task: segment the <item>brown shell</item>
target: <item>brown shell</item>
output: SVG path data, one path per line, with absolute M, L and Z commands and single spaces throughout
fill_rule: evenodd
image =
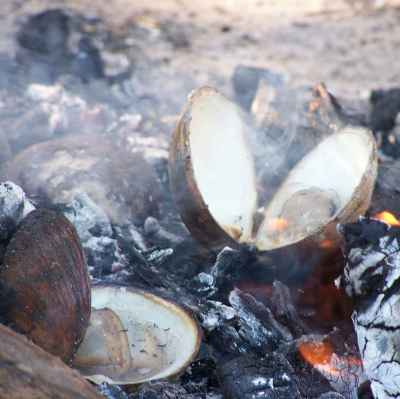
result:
M 66 362 L 70 360 L 84 336 L 90 317 L 90 286 L 86 263 L 80 242 L 74 227 L 64 216 L 53 211 L 44 209 L 31 212 L 23 221 L 7 247 L 3 264 L 0 268 L 0 279 L 10 293 L 12 300 L 7 312 L 7 318 L 12 327 L 29 337 L 35 343 L 47 351 L 62 358 Z
M 200 97 L 204 95 L 206 96 L 213 93 L 218 93 L 218 91 L 210 87 L 202 87 L 194 92 L 190 97 L 186 106 L 179 120 L 171 140 L 169 159 L 169 175 L 172 194 L 177 205 L 182 219 L 184 223 L 195 239 L 204 245 L 210 248 L 219 248 L 224 245 L 228 245 L 236 248 L 239 244 L 226 233 L 219 225 L 210 213 L 206 204 L 199 190 L 195 180 L 193 167 L 191 158 L 190 139 L 189 141 L 190 133 L 191 112 L 193 103 Z
M 0 375 L 0 399 L 20 399 L 24 398 L 35 399 L 105 399 L 101 394 L 77 372 L 69 368 L 58 358 L 49 354 L 34 344 L 25 337 L 0 324 L 0 362 L 1 366 Z
M 158 212 L 158 200 L 160 196 L 160 185 L 152 168 L 140 153 L 131 153 L 115 145 L 111 140 L 99 135 L 72 135 L 63 138 L 39 143 L 31 146 L 21 152 L 13 159 L 0 169 L 0 180 L 10 180 L 21 186 L 28 196 L 60 203 L 69 203 L 79 191 L 83 191 L 90 196 L 92 200 L 102 208 L 115 223 L 125 223 L 127 219 L 132 218 L 135 223 L 141 223 L 149 216 L 156 216 Z

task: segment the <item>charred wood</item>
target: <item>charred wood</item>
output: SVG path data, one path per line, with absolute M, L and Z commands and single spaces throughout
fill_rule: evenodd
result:
M 366 374 L 371 382 L 371 388 L 374 398 L 381 399 L 400 397 L 400 319 L 399 315 L 400 299 L 399 293 L 400 281 L 400 230 L 376 220 L 365 218 L 356 223 L 339 227 L 345 238 L 345 250 L 346 264 L 341 282 L 347 294 L 353 298 L 355 309 L 353 315 L 353 322 L 357 335 L 359 349 Z

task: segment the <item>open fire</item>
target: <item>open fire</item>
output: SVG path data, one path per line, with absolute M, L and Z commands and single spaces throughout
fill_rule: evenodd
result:
M 198 84 L 194 81 L 167 89 L 156 80 L 145 89 L 140 82 L 149 80 L 146 59 L 136 72 L 112 67 L 115 58 L 107 49 L 108 32 L 102 22 L 61 10 L 52 10 L 30 17 L 17 33 L 18 55 L 9 62 L 16 67 L 3 70 L 7 81 L 0 80 L 0 144 L 0 323 L 0 387 L 0 398 L 22 398 L 26 392 L 33 397 L 49 398 L 170 399 L 355 399 L 370 394 L 379 399 L 400 397 L 399 342 L 400 221 L 396 217 L 398 209 L 392 209 L 387 186 L 382 184 L 383 149 L 376 141 L 378 126 L 369 124 L 369 110 L 355 111 L 330 94 L 323 84 L 310 88 L 296 87 L 271 71 L 239 66 L 232 77 L 236 103 L 212 87 L 201 87 L 192 92 L 180 117 L 176 116 L 186 94 Z M 161 132 L 173 132 L 170 144 Z M 251 91 L 248 74 L 256 83 Z M 160 71 L 159 79 L 171 80 Z M 167 102 L 172 89 L 176 97 Z

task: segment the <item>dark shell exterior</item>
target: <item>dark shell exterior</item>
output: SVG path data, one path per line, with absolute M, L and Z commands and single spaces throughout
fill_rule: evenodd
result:
M 3 263 L 0 268 L 0 280 L 13 298 L 6 312 L 6 320 L 17 331 L 28 336 L 36 344 L 52 354 L 58 356 L 66 362 L 70 360 L 78 347 L 85 334 L 90 317 L 91 301 L 89 278 L 85 259 L 79 239 L 74 227 L 64 216 L 54 211 L 42 209 L 31 212 L 23 221 L 7 247 Z

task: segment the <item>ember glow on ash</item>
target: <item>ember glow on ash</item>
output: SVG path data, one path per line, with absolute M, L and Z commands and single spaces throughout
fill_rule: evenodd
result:
M 289 221 L 284 218 L 281 218 L 277 217 L 279 218 L 274 218 L 269 221 L 268 224 L 269 229 L 274 231 L 277 232 L 281 232 L 287 229 L 289 225 Z
M 361 361 L 358 357 L 349 355 L 347 356 L 340 356 L 334 352 L 332 343 L 328 340 L 321 341 L 310 341 L 301 343 L 298 348 L 300 354 L 305 360 L 319 370 L 319 371 L 327 376 L 331 376 L 335 377 L 340 376 L 346 379 L 346 373 L 349 373 L 356 368 L 361 369 L 362 365 Z
M 388 211 L 384 211 L 375 215 L 374 218 L 382 221 L 392 226 L 400 226 L 400 221 L 396 218 L 397 217 Z

